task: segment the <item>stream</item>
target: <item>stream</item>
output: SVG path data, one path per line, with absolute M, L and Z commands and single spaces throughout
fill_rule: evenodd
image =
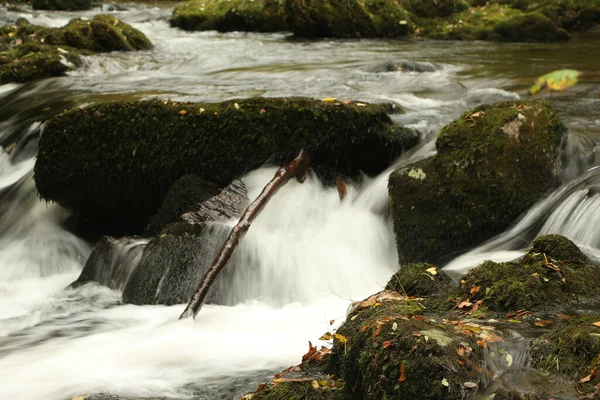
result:
M 484 259 L 509 260 L 519 256 L 539 233 L 560 233 L 572 239 L 594 258 L 600 257 L 600 167 L 600 135 L 600 41 L 597 36 L 580 36 L 568 44 L 515 44 L 397 40 L 341 40 L 297 41 L 284 34 L 186 32 L 168 27 L 172 3 L 122 3 L 126 11 L 110 11 L 108 6 L 84 12 L 10 11 L 0 4 L 0 25 L 13 23 L 21 16 L 36 24 L 59 27 L 75 17 L 90 17 L 105 10 L 144 32 L 155 45 L 154 50 L 129 53 L 112 53 L 85 57 L 84 67 L 64 77 L 23 84 L 0 84 L 0 341 L 0 399 L 62 400 L 85 394 L 102 393 L 121 396 L 164 398 L 237 399 L 282 369 L 299 362 L 310 342 L 322 344 L 317 338 L 344 321 L 348 305 L 382 289 L 399 266 L 391 223 L 380 215 L 387 204 L 387 178 L 393 168 L 376 177 L 366 177 L 348 185 L 352 202 L 339 203 L 337 189 L 323 186 L 313 175 L 302 185 L 292 181 L 277 194 L 252 226 L 235 256 L 260 274 L 249 279 L 242 273 L 230 290 L 235 294 L 230 305 L 206 305 L 195 320 L 177 320 L 184 307 L 121 305 L 119 289 L 145 241 L 123 243 L 122 265 L 115 265 L 106 279 L 114 289 L 91 283 L 74 290 L 65 288 L 77 278 L 93 246 L 61 227 L 70 214 L 59 206 L 40 201 L 33 180 L 33 170 L 42 121 L 66 109 L 101 101 L 156 97 L 178 101 L 217 101 L 254 96 L 301 96 L 395 103 L 405 111 L 391 118 L 423 133 L 423 143 L 397 160 L 396 167 L 435 154 L 435 136 L 444 125 L 480 103 L 526 98 L 534 78 L 556 69 L 571 68 L 593 74 L 568 92 L 538 95 L 553 103 L 570 132 L 561 160 L 562 187 L 533 206 L 510 230 L 450 262 L 446 268 L 464 273 Z M 242 177 L 254 199 L 276 169 L 268 165 Z M 404 63 L 403 71 L 387 71 L 390 63 Z

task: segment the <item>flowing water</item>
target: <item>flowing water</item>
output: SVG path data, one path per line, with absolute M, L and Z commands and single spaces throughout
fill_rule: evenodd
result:
M 590 77 L 571 91 L 549 97 L 571 132 L 561 161 L 563 186 L 533 207 L 512 229 L 451 263 L 449 268 L 465 271 L 483 258 L 514 259 L 539 232 L 556 232 L 568 236 L 594 255 L 600 248 L 600 235 L 596 229 L 600 202 L 600 169 L 589 169 L 599 164 L 600 112 L 599 86 L 600 42 L 596 37 L 581 37 L 568 44 L 508 44 L 411 41 L 346 40 L 293 41 L 286 34 L 190 33 L 170 28 L 167 21 L 173 6 L 164 3 L 125 4 L 126 11 L 108 11 L 146 33 L 156 47 L 150 51 L 87 56 L 84 67 L 65 77 L 18 85 L 0 85 L 0 326 L 0 399 L 62 400 L 77 395 L 102 392 L 119 395 L 214 399 L 233 399 L 254 388 L 273 373 L 299 361 L 309 341 L 317 342 L 320 334 L 343 321 L 348 304 L 381 289 L 398 266 L 390 223 L 385 217 L 387 172 L 350 183 L 351 202 L 339 203 L 337 192 L 312 177 L 303 184 L 291 183 L 281 190 L 257 219 L 235 255 L 256 275 L 241 274 L 232 287 L 237 296 L 235 305 L 206 305 L 195 321 L 177 319 L 184 306 L 136 306 L 120 304 L 120 291 L 145 242 L 121 241 L 107 275 L 100 278 L 110 287 L 90 284 L 74 289 L 64 289 L 78 276 L 92 246 L 62 228 L 69 212 L 39 200 L 31 175 L 42 121 L 67 108 L 105 100 L 157 97 L 183 101 L 215 101 L 252 96 L 307 96 L 395 103 L 405 110 L 392 118 L 423 133 L 423 144 L 397 160 L 399 166 L 435 153 L 434 138 L 441 127 L 478 103 L 524 98 L 533 78 L 555 69 L 574 68 L 590 73 Z M 0 7 L 0 24 L 12 23 L 21 16 L 41 25 L 60 26 L 75 16 L 94 16 L 100 9 L 82 13 L 13 11 Z M 275 171 L 266 166 L 243 177 L 252 199 Z M 388 71 L 386 65 L 403 64 L 404 71 Z

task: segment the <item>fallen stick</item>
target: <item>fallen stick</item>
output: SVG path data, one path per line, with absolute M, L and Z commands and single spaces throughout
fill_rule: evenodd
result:
M 179 319 L 190 317 L 194 318 L 200 310 L 211 286 L 214 282 L 221 271 L 226 265 L 238 244 L 249 228 L 252 222 L 264 207 L 268 201 L 278 190 L 282 186 L 294 176 L 300 183 L 304 182 L 309 162 L 309 155 L 303 148 L 292 161 L 279 169 L 271 180 L 263 189 L 259 196 L 247 207 L 236 226 L 232 229 L 218 253 L 209 269 L 207 270 Z

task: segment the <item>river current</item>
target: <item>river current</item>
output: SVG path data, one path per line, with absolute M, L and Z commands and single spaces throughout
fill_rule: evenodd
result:
M 447 268 L 464 272 L 484 259 L 507 260 L 517 257 L 538 233 L 554 232 L 568 236 L 594 257 L 600 252 L 600 167 L 600 113 L 600 75 L 600 41 L 597 36 L 582 36 L 567 44 L 509 44 L 397 40 L 341 40 L 297 41 L 284 34 L 186 32 L 168 27 L 171 3 L 122 4 L 124 11 L 95 10 L 76 13 L 64 12 L 10 11 L 0 5 L 0 24 L 14 23 L 20 16 L 40 25 L 62 26 L 75 17 L 90 17 L 102 11 L 109 12 L 144 32 L 155 45 L 154 50 L 131 53 L 113 53 L 86 57 L 84 67 L 66 76 L 27 84 L 0 84 L 0 328 L 0 399 L 61 400 L 92 393 L 163 398 L 235 399 L 282 369 L 299 362 L 310 341 L 317 344 L 320 335 L 343 322 L 348 304 L 380 290 L 399 265 L 390 224 L 380 213 L 387 205 L 387 172 L 350 183 L 351 202 L 340 204 L 337 192 L 311 177 L 304 184 L 290 183 L 277 194 L 253 225 L 235 256 L 261 272 L 260 279 L 238 281 L 232 289 L 245 300 L 232 306 L 205 305 L 195 321 L 177 319 L 185 306 L 122 306 L 119 291 L 91 283 L 75 290 L 65 288 L 77 277 L 93 246 L 61 227 L 69 212 L 39 199 L 31 177 L 42 121 L 64 109 L 106 100 L 156 97 L 178 101 L 217 101 L 254 96 L 302 96 L 396 103 L 405 111 L 392 118 L 423 133 L 423 144 L 398 159 L 400 165 L 434 154 L 434 140 L 440 128 L 476 104 L 524 98 L 535 77 L 556 69 L 574 68 L 590 75 L 569 92 L 540 95 L 553 103 L 570 132 L 561 161 L 562 187 L 535 205 L 511 229 L 450 263 Z M 276 169 L 266 166 L 242 177 L 254 198 Z M 403 64 L 403 70 L 389 71 L 386 65 Z

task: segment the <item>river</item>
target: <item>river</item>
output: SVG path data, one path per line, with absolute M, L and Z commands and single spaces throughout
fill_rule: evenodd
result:
M 292 40 L 285 34 L 186 32 L 170 28 L 167 22 L 173 5 L 160 3 L 123 4 L 125 11 L 109 11 L 144 32 L 156 46 L 150 51 L 86 56 L 84 67 L 63 77 L 26 84 L 0 84 L 0 247 L 0 399 L 61 400 L 92 393 L 160 398 L 236 399 L 285 367 L 298 363 L 310 340 L 316 344 L 320 335 L 343 322 L 348 304 L 381 289 L 398 265 L 391 225 L 379 212 L 387 204 L 387 171 L 377 177 L 366 177 L 350 185 L 351 202 L 339 203 L 337 191 L 311 177 L 303 184 L 291 183 L 278 193 L 252 227 L 236 255 L 259 274 L 253 279 L 238 279 L 233 287 L 238 303 L 205 306 L 195 321 L 177 319 L 184 306 L 136 306 L 120 304 L 120 291 L 92 284 L 73 290 L 64 288 L 77 277 L 93 246 L 61 227 L 69 212 L 39 199 L 31 177 L 42 120 L 65 109 L 105 100 L 157 97 L 179 101 L 216 101 L 253 96 L 302 96 L 396 103 L 405 110 L 392 118 L 423 133 L 424 143 L 396 161 L 401 165 L 434 154 L 434 140 L 441 127 L 477 104 L 527 97 L 527 90 L 537 76 L 556 69 L 571 68 L 590 73 L 589 77 L 569 92 L 540 95 L 552 102 L 569 128 L 569 138 L 561 160 L 563 186 L 533 207 L 514 228 L 449 264 L 448 268 L 464 272 L 483 258 L 512 259 L 540 232 L 565 233 L 594 257 L 600 250 L 600 211 L 600 169 L 589 169 L 600 164 L 600 76 L 600 41 L 597 36 L 582 36 L 567 44 L 516 44 L 443 42 L 406 40 Z M 0 5 L 0 25 L 24 17 L 37 24 L 60 27 L 76 16 L 91 16 L 99 12 L 55 12 L 9 11 Z M 266 166 L 243 177 L 254 198 L 275 170 Z M 403 71 L 386 71 L 386 64 L 404 62 Z

